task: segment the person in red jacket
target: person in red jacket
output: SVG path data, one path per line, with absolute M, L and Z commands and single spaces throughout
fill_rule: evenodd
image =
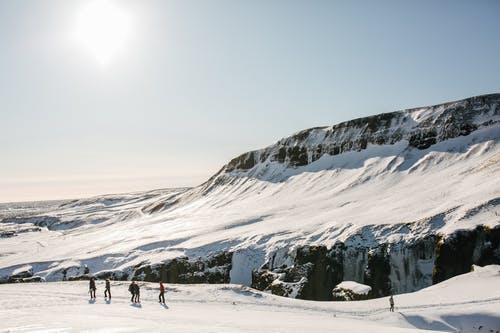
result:
M 164 292 L 165 291 L 162 281 L 160 281 L 160 287 L 159 302 L 164 304 L 165 303 Z

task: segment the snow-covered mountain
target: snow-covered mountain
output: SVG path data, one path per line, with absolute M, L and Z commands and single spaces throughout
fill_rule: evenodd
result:
M 395 112 L 354 120 L 332 126 L 304 130 L 263 149 L 246 153 L 232 160 L 206 182 L 198 187 L 99 197 L 65 203 L 42 212 L 17 214 L 7 205 L 0 226 L 5 237 L 0 239 L 0 274 L 5 282 L 39 278 L 56 280 L 84 277 L 86 264 L 91 274 L 118 279 L 134 278 L 155 281 L 161 278 L 169 282 L 241 283 L 282 295 L 324 300 L 331 299 L 331 289 L 341 281 L 352 280 L 371 286 L 373 297 L 417 290 L 470 270 L 472 264 L 500 264 L 500 93 L 433 106 Z

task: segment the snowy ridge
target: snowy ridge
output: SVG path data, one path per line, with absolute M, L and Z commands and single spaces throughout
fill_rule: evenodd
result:
M 11 275 L 13 271 L 27 264 L 32 265 L 34 274 L 49 280 L 62 280 L 64 270 L 68 276 L 82 274 L 82 266 L 87 265 L 92 273 L 125 272 L 130 278 L 139 267 L 164 263 L 176 258 L 186 257 L 190 259 L 207 256 L 222 251 L 232 254 L 230 282 L 248 285 L 252 284 L 252 271 L 269 262 L 270 267 L 293 266 L 297 247 L 313 245 L 332 247 L 340 241 L 347 247 L 367 249 L 361 254 L 344 253 L 345 260 L 355 260 L 344 267 L 344 279 L 363 283 L 366 261 L 372 248 L 387 244 L 391 257 L 391 278 L 396 292 L 417 290 L 432 284 L 435 248 L 426 249 L 430 256 L 416 257 L 411 261 L 421 277 L 398 277 L 404 270 L 403 262 L 407 259 L 406 248 L 430 236 L 445 238 L 458 230 L 469 230 L 481 225 L 493 229 L 500 225 L 500 94 L 477 97 L 432 107 L 408 110 L 355 120 L 330 127 L 316 128 L 300 132 L 265 149 L 245 154 L 233 160 L 204 184 L 191 189 L 163 190 L 115 196 L 105 196 L 63 204 L 42 214 L 10 216 L 1 220 L 0 228 L 14 232 L 15 236 L 0 238 L 0 277 Z M 192 266 L 205 265 L 199 261 L 188 263 Z M 216 268 L 210 267 L 205 270 L 213 273 Z
M 275 144 L 266 148 L 246 153 L 230 161 L 222 171 L 240 176 L 244 173 L 251 177 L 256 177 L 262 180 L 281 180 L 274 171 L 263 171 L 263 165 L 269 169 L 273 169 L 272 163 L 277 162 L 289 168 L 299 167 L 313 163 L 326 154 L 332 156 L 352 151 L 362 151 L 369 145 L 392 145 L 401 141 L 407 141 L 409 147 L 425 149 L 436 143 L 460 136 L 465 136 L 476 130 L 486 127 L 490 127 L 500 123 L 500 94 L 475 97 L 450 103 L 383 114 L 344 122 L 334 126 L 313 128 L 301 131 L 289 137 L 280 140 Z

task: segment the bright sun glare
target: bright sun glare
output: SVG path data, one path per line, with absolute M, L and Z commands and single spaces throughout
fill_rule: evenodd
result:
M 82 9 L 77 18 L 75 34 L 76 39 L 80 43 L 89 51 L 91 52 L 102 65 L 108 65 L 115 54 L 123 45 L 129 32 L 130 24 L 130 19 L 127 13 L 110 1 L 106 0 L 94 0 L 89 3 Z

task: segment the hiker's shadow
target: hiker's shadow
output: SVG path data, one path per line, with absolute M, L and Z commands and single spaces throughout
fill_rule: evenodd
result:
M 164 309 L 169 309 L 169 306 L 167 304 L 163 303 L 162 304 L 161 303 L 162 307 L 166 308 Z
M 89 302 L 89 304 L 93 304 L 97 301 L 95 299 L 91 299 L 87 302 Z
M 105 300 L 106 304 L 111 304 L 111 299 L 107 299 Z
M 138 308 L 142 308 L 142 305 L 138 303 L 133 303 L 131 304 L 130 305 L 130 306 Z

